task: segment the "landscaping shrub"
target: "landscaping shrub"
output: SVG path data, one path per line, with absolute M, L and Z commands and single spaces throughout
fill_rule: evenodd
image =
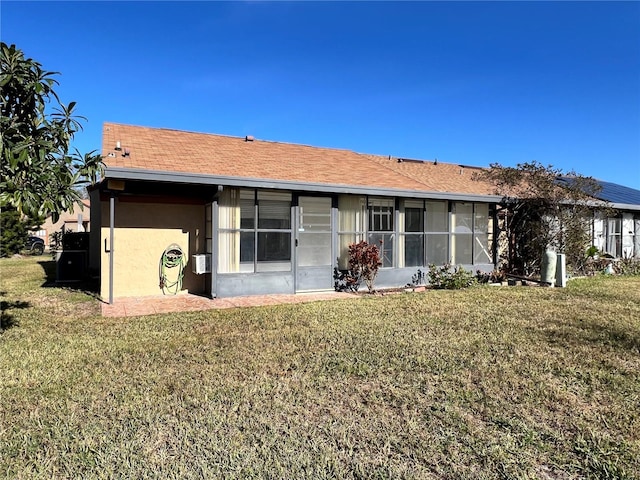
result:
M 623 257 L 617 262 L 615 266 L 617 273 L 624 275 L 636 276 L 640 276 L 640 258 L 630 257 Z
M 434 288 L 443 289 L 460 289 L 472 286 L 476 281 L 472 273 L 459 266 L 452 269 L 451 264 L 448 264 L 438 267 L 432 264 L 429 267 L 428 277 L 430 285 Z
M 378 247 L 365 241 L 349 245 L 349 269 L 346 271 L 340 271 L 334 268 L 334 286 L 337 291 L 357 291 L 363 280 L 367 286 L 369 293 L 374 293 L 374 283 L 379 268 L 382 264 Z
M 478 270 L 476 272 L 476 281 L 479 283 L 500 283 L 507 280 L 506 274 L 504 270 L 498 270 L 496 269 L 489 273 Z

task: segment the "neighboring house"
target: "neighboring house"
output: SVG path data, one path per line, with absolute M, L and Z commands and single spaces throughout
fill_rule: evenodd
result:
M 57 222 L 53 222 L 52 217 L 49 215 L 37 231 L 34 231 L 33 234 L 42 238 L 47 246 L 51 245 L 52 241 L 51 235 L 60 231 L 64 233 L 71 232 L 88 232 L 90 227 L 90 200 L 84 199 L 75 204 L 73 210 L 62 212 Z
M 376 281 L 377 287 L 403 286 L 428 265 L 450 262 L 472 270 L 492 271 L 496 261 L 496 205 L 501 198 L 492 194 L 493 186 L 471 179 L 477 168 L 431 161 L 419 161 L 356 153 L 351 151 L 290 144 L 253 139 L 105 123 L 103 133 L 103 154 L 106 168 L 102 181 L 91 190 L 92 215 L 90 267 L 101 275 L 101 296 L 111 301 L 114 297 L 161 294 L 158 265 L 165 249 L 172 244 L 180 245 L 189 260 L 182 284 L 183 291 L 217 297 L 333 289 L 335 267 L 346 268 L 348 244 L 364 239 L 380 245 L 383 263 Z M 210 259 L 210 272 L 198 275 L 192 272 L 194 254 L 206 254 Z
M 640 258 L 640 191 L 617 184 L 597 180 L 601 189 L 597 196 L 601 200 L 608 202 L 615 211 L 614 215 L 606 217 L 596 212 L 593 223 L 592 236 L 593 244 L 602 252 L 607 253 L 617 258 L 624 257 L 635 257 Z

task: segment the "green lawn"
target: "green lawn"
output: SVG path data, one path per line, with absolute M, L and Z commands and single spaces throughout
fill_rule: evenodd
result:
M 11 478 L 518 478 L 562 479 L 577 478 L 640 478 L 640 277 L 574 279 L 567 289 L 478 287 L 463 291 L 434 291 L 330 302 L 126 318 L 101 318 L 96 300 L 80 291 L 41 287 L 46 279 L 41 258 L 0 260 L 4 332 L 0 334 L 0 476 Z

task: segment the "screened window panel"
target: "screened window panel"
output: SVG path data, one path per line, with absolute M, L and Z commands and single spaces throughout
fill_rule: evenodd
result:
M 222 192 L 219 199 L 218 214 L 219 219 L 218 248 L 218 272 L 223 273 L 232 273 L 237 272 L 239 268 L 240 252 L 240 241 L 239 232 L 230 230 L 235 229 L 239 227 L 240 213 L 238 203 L 238 189 L 227 189 Z
M 479 203 L 474 205 L 474 232 L 479 233 L 487 233 L 489 226 L 489 208 L 488 204 L 483 204 Z
M 452 224 L 452 231 L 458 233 L 469 233 L 473 232 L 473 204 L 469 203 L 455 202 L 453 205 L 451 218 Z
M 418 208 L 408 207 L 405 206 L 404 213 L 404 232 L 423 232 L 423 217 L 424 219 L 422 208 Z
M 258 244 L 257 247 L 257 262 L 272 262 L 291 261 L 291 236 L 290 232 L 258 232 L 257 237 Z
M 291 224 L 290 220 L 291 212 L 290 202 L 267 200 L 259 200 L 258 209 L 258 229 L 289 229 Z
M 252 230 L 251 232 L 239 232 L 240 242 L 240 262 L 245 263 L 249 262 L 253 263 L 254 259 L 255 251 L 255 234 Z
M 383 268 L 393 267 L 393 242 L 395 235 L 386 233 L 370 233 L 368 243 L 371 244 L 376 245 L 380 251 L 380 258 Z
M 339 251 L 338 262 L 339 268 L 343 270 L 348 269 L 349 253 L 348 249 L 350 244 L 358 243 L 364 239 L 364 233 L 357 234 L 351 233 L 342 233 L 338 235 L 339 247 Z
M 297 261 L 299 266 L 314 266 L 329 265 L 332 263 L 331 254 L 331 233 L 305 233 L 299 233 L 300 241 L 300 245 L 296 250 L 298 258 Z
M 452 234 L 452 260 L 455 265 L 464 264 L 473 264 L 472 247 L 473 236 L 468 234 Z
M 438 265 L 443 265 L 449 262 L 449 245 L 448 247 L 449 239 L 449 234 L 425 234 L 426 250 L 426 257 L 425 265 L 431 264 Z
M 489 247 L 490 243 L 488 234 L 474 234 L 474 264 L 492 263 L 492 258 L 491 251 Z
M 255 206 L 253 198 L 240 198 L 240 203 L 239 201 L 241 219 L 240 224 L 240 228 L 245 229 L 255 229 Z
M 369 231 L 394 231 L 395 200 L 393 198 L 369 198 Z
M 351 195 L 340 195 L 338 203 L 339 215 L 339 232 L 365 232 L 365 201 L 364 197 Z
M 424 235 L 418 234 L 407 234 L 403 235 L 404 243 L 404 267 L 420 266 L 424 266 Z
M 218 272 L 223 273 L 233 273 L 238 271 L 240 258 L 240 234 L 236 231 L 219 231 L 219 238 L 218 263 Z
M 309 198 L 305 197 L 300 201 L 305 200 L 299 207 L 299 228 L 301 232 L 331 232 L 331 198 Z
M 428 201 L 425 203 L 426 213 L 426 232 L 448 232 L 448 210 L 446 201 Z

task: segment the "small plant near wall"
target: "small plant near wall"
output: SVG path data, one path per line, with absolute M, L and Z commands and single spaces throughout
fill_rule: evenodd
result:
M 478 283 L 501 283 L 507 281 L 507 276 L 505 271 L 496 269 L 489 273 L 478 270 L 476 272 L 476 279 Z
M 425 275 L 423 271 L 419 269 L 418 270 L 415 275 L 411 275 L 411 286 L 414 287 L 425 284 Z
M 359 285 L 358 280 L 351 275 L 349 270 L 343 271 L 340 270 L 335 266 L 333 275 L 334 281 L 334 287 L 336 291 L 341 292 L 357 292 Z
M 334 270 L 334 286 L 337 291 L 351 291 L 356 292 L 363 281 L 365 282 L 369 293 L 374 293 L 374 284 L 379 268 L 382 264 L 380 257 L 380 250 L 376 245 L 370 244 L 365 241 L 349 245 L 349 269 L 346 271 L 341 271 L 336 268 Z
M 428 279 L 431 286 L 436 289 L 460 289 L 472 286 L 476 281 L 472 272 L 466 270 L 462 267 L 458 267 L 452 268 L 451 264 L 448 263 L 439 267 L 433 264 L 429 265 Z
M 640 276 L 640 258 L 628 256 L 625 256 L 619 260 L 615 266 L 615 270 L 621 275 L 636 276 Z

